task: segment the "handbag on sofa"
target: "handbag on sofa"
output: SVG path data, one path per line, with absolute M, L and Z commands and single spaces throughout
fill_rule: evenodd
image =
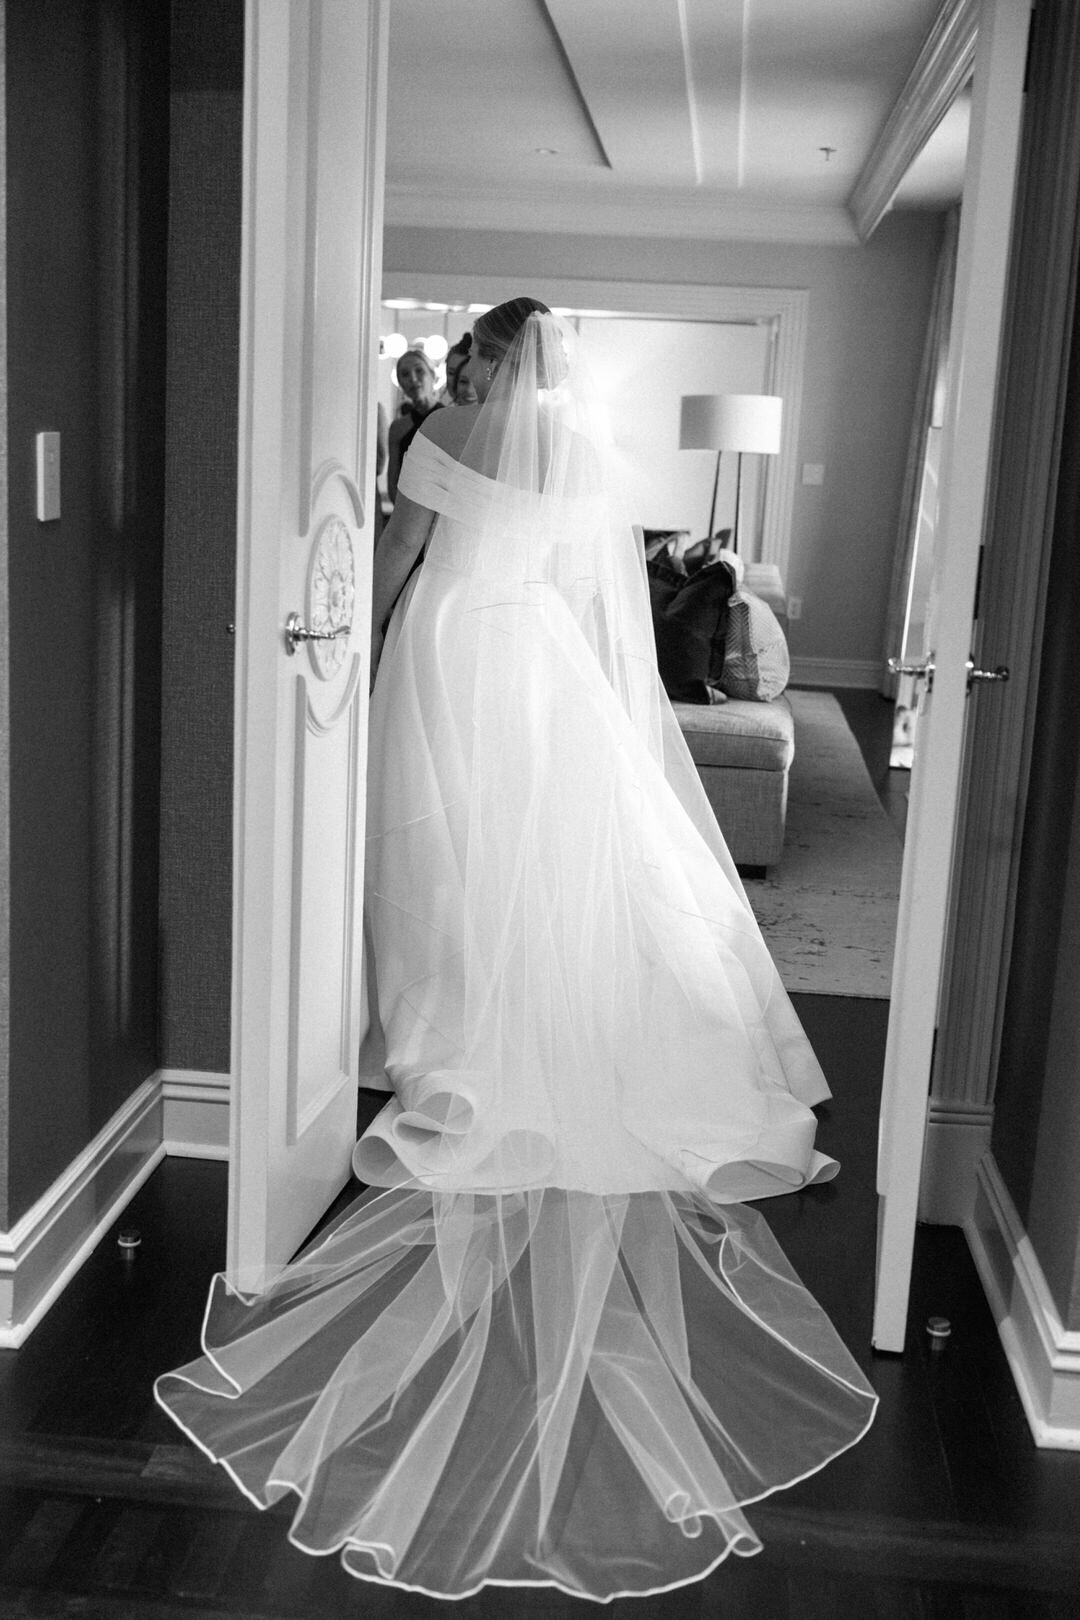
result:
M 721 684 L 726 654 L 729 602 L 736 588 L 735 571 L 725 559 L 703 564 L 692 573 L 668 552 L 662 552 L 646 562 L 659 670 L 663 686 L 672 700 L 706 705 L 724 700 Z

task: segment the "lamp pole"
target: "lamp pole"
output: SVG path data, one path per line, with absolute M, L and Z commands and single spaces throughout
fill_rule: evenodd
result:
M 742 465 L 743 453 L 740 449 L 737 453 L 737 480 L 734 522 L 731 549 L 738 554 L 739 547 L 739 534 L 741 503 L 742 479 Z
M 718 450 L 717 455 L 707 537 L 711 542 L 715 527 L 715 519 L 721 464 L 722 450 Z

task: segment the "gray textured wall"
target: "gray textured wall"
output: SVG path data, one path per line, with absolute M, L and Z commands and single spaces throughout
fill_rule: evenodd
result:
M 995 1159 L 1035 1249 L 1066 1328 L 1080 1330 L 1080 1010 L 1080 723 L 1076 700 L 1076 628 L 1080 620 L 1080 327 L 1075 327 L 1063 432 L 1031 775 L 1026 806 L 1015 924 L 1003 1025 L 992 1142 Z
M 180 0 L 173 6 L 168 334 L 168 431 L 163 632 L 161 879 L 161 1057 L 165 1067 L 224 1072 L 229 1069 L 232 847 L 233 643 L 225 627 L 234 618 L 243 47 L 243 0 Z
M 1013 275 L 1020 298 L 1016 344 L 1038 320 L 1045 340 L 1063 320 L 1063 409 L 1055 428 L 1059 450 L 1055 487 L 1050 492 L 1053 532 L 1043 637 L 1038 662 L 1038 698 L 1018 876 L 1018 890 L 997 1079 L 992 1143 L 995 1160 L 1026 1229 L 1066 1329 L 1080 1331 L 1080 953 L 1080 715 L 1076 700 L 1076 638 L 1080 612 L 1080 339 L 1076 284 L 1060 286 L 1060 260 L 1047 244 L 1047 219 L 1063 242 L 1062 260 L 1074 266 L 1080 245 L 1080 213 L 1075 196 L 1062 189 L 1080 150 L 1080 105 L 1076 98 L 1076 64 L 1080 57 L 1080 19 L 1069 0 L 1044 0 L 1033 37 L 1019 186 L 1021 205 Z M 1021 363 L 1002 417 L 1002 433 L 1009 435 L 1014 415 L 1032 410 Z
M 54 0 L 6 7 L 6 254 L 8 430 L 7 569 L 10 615 L 10 1067 L 8 1089 L 8 1222 L 17 1221 L 157 1065 L 157 871 L 160 696 L 160 611 L 164 422 L 164 283 L 167 207 L 167 10 L 131 0 Z M 62 434 L 62 516 L 43 526 L 34 515 L 34 437 L 46 428 Z

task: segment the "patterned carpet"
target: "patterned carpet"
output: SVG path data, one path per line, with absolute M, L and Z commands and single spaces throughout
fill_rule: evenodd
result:
M 889 995 L 902 856 L 901 839 L 880 803 L 856 741 L 833 694 L 809 690 L 788 691 L 795 720 L 795 757 L 791 771 L 784 856 L 764 879 L 747 881 L 747 892 L 787 989 L 806 993 L 881 998 Z

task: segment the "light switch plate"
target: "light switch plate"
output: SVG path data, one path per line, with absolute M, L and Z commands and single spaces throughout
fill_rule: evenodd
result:
M 41 432 L 36 435 L 36 515 L 39 522 L 46 522 L 58 520 L 61 514 L 60 491 L 60 434 L 56 432 Z

